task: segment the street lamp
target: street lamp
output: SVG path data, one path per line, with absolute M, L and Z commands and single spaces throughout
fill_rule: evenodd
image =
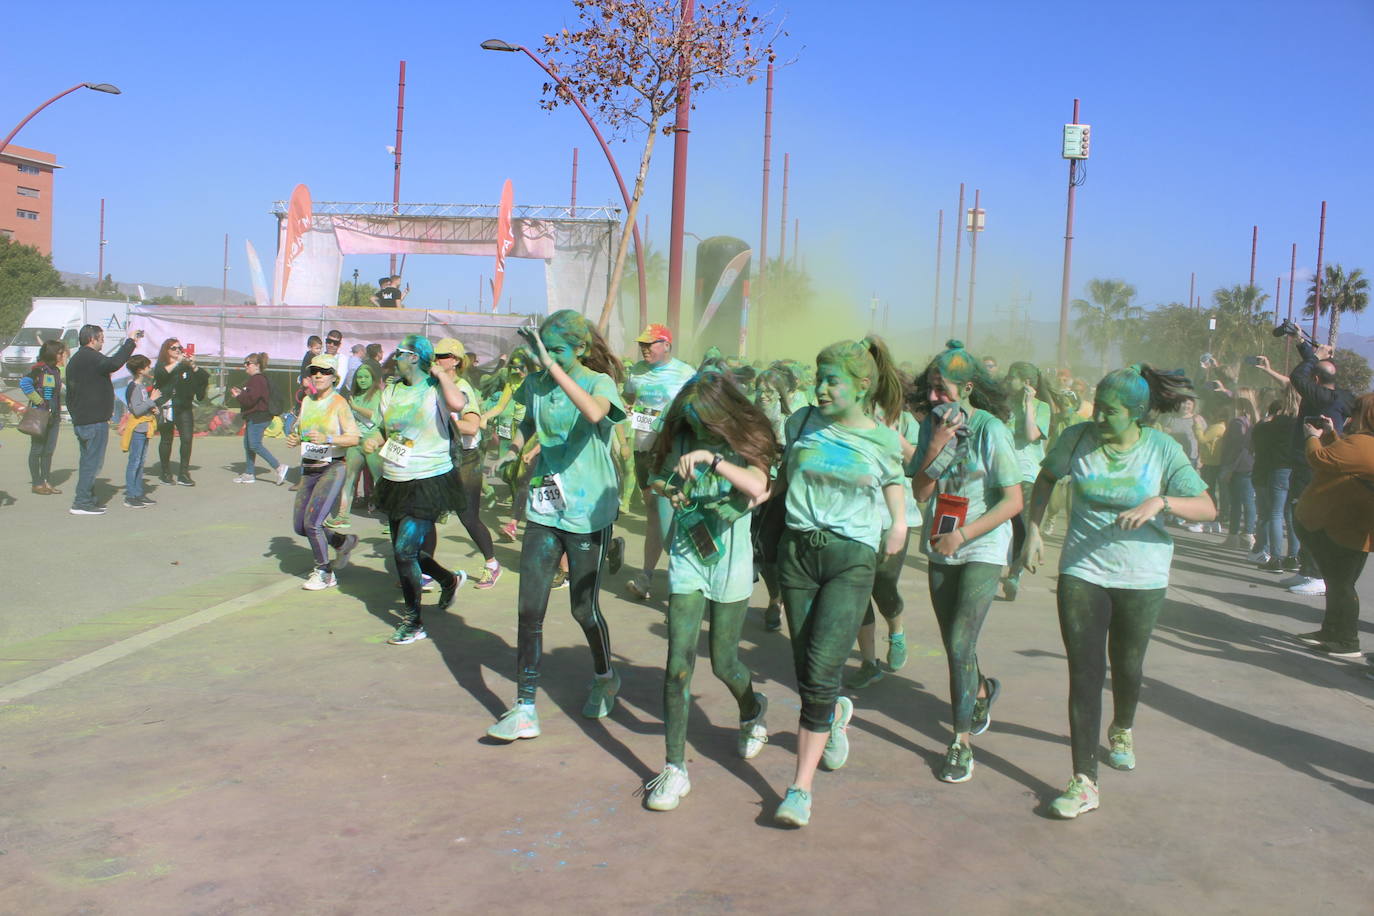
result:
M 555 73 L 544 60 L 523 46 L 512 44 L 500 39 L 488 39 L 479 46 L 485 50 L 505 52 L 523 52 L 566 92 L 569 98 L 581 113 L 594 134 L 607 159 L 618 185 L 628 215 L 631 211 L 631 199 L 615 159 L 597 126 L 584 106 L 560 76 Z M 645 327 L 648 322 L 647 299 L 647 287 L 640 235 L 636 219 L 632 226 L 637 270 L 640 318 L 639 327 Z
M 72 87 L 47 100 L 36 108 L 16 126 L 0 143 L 0 154 L 4 151 L 14 137 L 32 118 L 49 105 L 61 98 L 81 88 L 86 88 L 105 93 L 114 94 L 121 94 L 121 90 L 112 84 L 83 82 Z

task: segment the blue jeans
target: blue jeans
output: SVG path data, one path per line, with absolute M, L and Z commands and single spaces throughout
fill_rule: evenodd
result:
M 1230 503 L 1229 510 L 1230 525 L 1229 533 L 1235 535 L 1251 534 L 1255 531 L 1256 513 L 1255 493 L 1250 472 L 1235 472 L 1230 475 L 1229 486 Z
M 246 422 L 243 440 L 245 453 L 246 466 L 245 473 L 251 476 L 255 474 L 255 455 L 261 455 L 273 470 L 277 469 L 280 463 L 263 444 L 263 434 L 270 423 L 270 419 L 262 422 Z
M 87 509 L 97 508 L 93 495 L 93 484 L 103 465 L 110 429 L 108 421 L 97 423 L 73 426 L 78 440 L 79 454 L 78 479 L 72 508 Z
M 144 465 L 147 452 L 148 440 L 147 433 L 143 428 L 131 435 L 126 468 L 125 483 L 125 499 L 139 499 L 145 495 L 143 476 Z
M 1268 511 L 1262 520 L 1267 529 L 1267 542 L 1269 551 L 1272 556 L 1291 557 L 1298 555 L 1298 541 L 1293 527 L 1292 504 L 1288 497 L 1292 468 L 1281 467 L 1271 469 L 1267 490 L 1268 494 L 1267 501 Z M 1287 551 L 1281 550 L 1286 543 Z

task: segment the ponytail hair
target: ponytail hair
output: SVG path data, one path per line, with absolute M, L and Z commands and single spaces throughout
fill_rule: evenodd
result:
M 973 386 L 968 402 L 974 407 L 985 411 L 1004 421 L 1008 420 L 1010 416 L 1006 392 L 988 373 L 981 360 L 965 349 L 961 340 L 951 339 L 946 342 L 946 349 L 935 357 L 928 366 L 921 385 L 928 392 L 930 370 L 938 371 L 942 379 L 960 386 L 971 382 Z
M 1098 383 L 1096 390 L 1097 395 L 1114 395 L 1131 414 L 1132 418 L 1138 421 L 1148 412 L 1157 414 L 1177 412 L 1188 400 L 1196 400 L 1192 382 L 1180 372 L 1176 373 L 1157 370 L 1147 364 L 1136 364 L 1129 367 L 1111 372 Z
M 868 379 L 870 384 L 864 395 L 864 406 L 871 413 L 880 414 L 886 424 L 895 423 L 903 408 L 904 392 L 900 376 L 885 342 L 877 336 L 870 336 L 861 341 L 841 341 L 827 347 L 819 353 L 816 360 L 817 366 L 824 362 L 835 363 L 856 379 Z
M 584 345 L 586 349 L 580 360 L 588 369 L 608 375 L 619 385 L 624 381 L 624 370 L 622 362 L 610 349 L 603 337 L 586 317 L 571 309 L 564 309 L 551 314 L 540 327 L 541 334 L 547 330 L 554 330 L 571 343 Z

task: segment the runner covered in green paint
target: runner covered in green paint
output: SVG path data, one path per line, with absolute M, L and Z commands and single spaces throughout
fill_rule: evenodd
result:
M 1169 413 L 1192 396 L 1190 380 L 1139 365 L 1109 373 L 1097 387 L 1092 421 L 1065 430 L 1046 457 L 1033 491 L 1025 553 L 1030 562 L 1038 562 L 1043 549 L 1040 523 L 1055 482 L 1066 477 L 1072 490 L 1071 513 L 1060 561 L 1057 597 L 1059 620 L 1069 668 L 1069 707 L 1073 776 L 1065 791 L 1050 807 L 1057 816 L 1070 819 L 1099 807 L 1097 752 L 1107 661 L 1111 663 L 1114 716 L 1108 731 L 1110 766 L 1126 771 L 1135 767 L 1132 727 L 1141 687 L 1144 654 L 1166 594 L 1174 544 L 1164 522 L 1169 514 L 1194 522 L 1209 522 L 1217 513 L 1204 483 L 1180 445 L 1166 433 L 1142 424 L 1148 412 Z

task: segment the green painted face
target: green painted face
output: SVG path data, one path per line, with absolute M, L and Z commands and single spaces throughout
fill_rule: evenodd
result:
M 566 372 L 570 372 L 585 349 L 585 345 L 567 340 L 562 334 L 552 328 L 541 333 L 541 338 L 550 357 Z
M 373 385 L 374 381 L 371 370 L 365 367 L 360 367 L 355 372 L 354 379 L 360 391 L 365 391 L 371 389 Z
M 1095 399 L 1093 413 L 1093 421 L 1103 440 L 1116 443 L 1124 443 L 1132 437 L 1132 430 L 1137 428 L 1132 412 L 1124 406 L 1115 394 L 1099 394 Z
M 825 362 L 817 366 L 815 389 L 818 410 L 828 418 L 839 418 L 857 409 L 861 409 L 864 395 L 867 389 L 867 379 L 855 379 L 840 364 Z

